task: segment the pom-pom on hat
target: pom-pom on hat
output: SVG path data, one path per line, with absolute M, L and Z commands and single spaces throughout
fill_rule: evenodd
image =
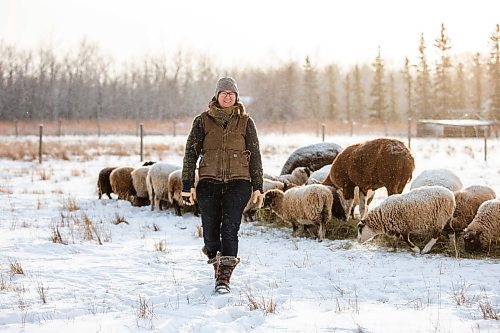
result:
M 221 77 L 217 82 L 215 92 L 215 97 L 218 98 L 219 93 L 222 91 L 230 91 L 234 92 L 238 95 L 239 93 L 236 81 L 233 78 L 229 77 Z

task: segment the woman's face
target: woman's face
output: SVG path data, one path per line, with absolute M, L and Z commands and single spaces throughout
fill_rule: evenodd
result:
M 218 98 L 218 102 L 221 107 L 226 108 L 230 107 L 234 105 L 236 101 L 236 93 L 228 90 L 227 91 L 223 91 L 219 93 Z

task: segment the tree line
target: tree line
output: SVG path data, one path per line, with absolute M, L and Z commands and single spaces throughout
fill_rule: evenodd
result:
M 373 121 L 386 122 L 411 119 L 437 119 L 461 117 L 468 112 L 475 117 L 500 120 L 500 75 L 499 24 L 488 38 L 489 54 L 453 55 L 451 41 L 443 23 L 437 37 L 429 44 L 422 33 L 418 45 L 418 58 L 413 62 L 405 58 L 399 70 L 386 68 L 381 47 L 379 47 L 372 64 L 357 64 L 347 69 L 333 63 L 319 68 L 309 56 L 300 61 L 287 61 L 271 68 L 218 68 L 207 56 L 188 54 L 179 51 L 173 56 L 148 56 L 137 62 L 118 64 L 111 58 L 103 55 L 96 43 L 83 39 L 73 52 L 58 57 L 53 49 L 21 50 L 0 41 L 0 120 L 107 119 L 168 120 L 191 116 L 206 109 L 209 99 L 213 96 L 216 79 L 225 74 L 236 78 L 241 90 L 241 99 L 255 118 L 275 122 L 309 118 L 318 122 L 328 119 L 351 122 Z M 427 53 L 430 46 L 439 53 L 436 62 L 430 63 Z

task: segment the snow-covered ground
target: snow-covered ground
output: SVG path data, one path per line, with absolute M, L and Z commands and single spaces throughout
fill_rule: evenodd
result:
M 291 238 L 290 229 L 262 227 L 252 223 L 242 223 L 239 254 L 241 261 L 232 278 L 232 294 L 213 295 L 213 269 L 201 252 L 202 240 L 199 236 L 200 219 L 189 213 L 179 218 L 172 211 L 151 212 L 149 207 L 132 207 L 128 202 L 97 198 L 96 183 L 98 171 L 107 166 L 138 166 L 139 157 L 135 156 L 102 156 L 89 160 L 46 160 L 42 163 L 0 159 L 0 332 L 245 332 L 500 332 L 500 320 L 484 319 L 483 312 L 500 314 L 500 260 L 457 259 L 436 254 L 416 255 L 403 248 L 394 253 L 370 243 L 361 245 L 352 240 L 318 242 L 307 238 Z M 488 140 L 488 162 L 484 161 L 484 142 L 480 139 L 412 139 L 412 149 L 416 162 L 414 177 L 425 169 L 442 167 L 451 169 L 460 177 L 464 185 L 487 184 L 500 194 L 500 139 Z M 290 153 L 298 147 L 319 142 L 317 136 L 287 135 L 261 135 L 264 171 L 276 175 Z M 146 137 L 146 143 L 167 143 L 174 146 L 182 146 L 186 137 Z M 375 137 L 332 136 L 325 139 L 344 146 Z M 101 143 L 115 142 L 138 146 L 138 138 L 132 137 L 99 137 Z M 171 153 L 161 156 L 162 160 L 182 165 L 181 149 L 173 149 Z M 86 137 L 64 137 L 45 140 L 79 141 L 85 146 Z M 372 207 L 382 200 L 387 192 L 378 189 Z M 66 245 L 51 241 L 57 229 Z M 2 137 L 3 142 L 36 139 Z M 23 274 L 14 274 L 15 268 L 22 269 Z M 127 222 L 115 224 L 119 218 Z

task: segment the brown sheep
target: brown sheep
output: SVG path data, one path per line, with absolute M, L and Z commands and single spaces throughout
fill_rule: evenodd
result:
M 463 234 L 465 250 L 470 252 L 479 251 L 489 251 L 493 241 L 494 243 L 500 236 L 500 199 L 491 199 L 482 203 L 477 212 L 473 220 L 464 231 L 464 236 Z
M 109 199 L 111 199 L 111 195 L 109 194 L 113 193 L 113 192 L 110 181 L 110 175 L 113 170 L 117 168 L 115 167 L 107 167 L 102 169 L 99 173 L 97 185 L 98 191 L 98 198 L 101 199 L 103 194 L 107 195 Z
M 480 205 L 484 202 L 495 198 L 496 194 L 491 187 L 483 185 L 472 185 L 460 191 L 454 192 L 456 204 L 456 208 L 453 215 L 453 219 L 451 221 L 451 227 L 454 232 L 461 232 L 471 223 L 475 216 Z
M 379 188 L 385 187 L 389 195 L 402 193 L 405 186 L 411 179 L 415 166 L 414 159 L 409 149 L 399 140 L 383 138 L 377 139 L 349 146 L 339 153 L 333 162 L 332 167 L 328 176 L 323 182 L 324 185 L 330 185 L 342 191 L 343 196 L 346 201 L 346 215 L 352 211 L 352 205 L 355 198 L 355 188 L 359 186 L 360 213 L 362 218 L 364 218 L 369 204 L 368 200 L 370 190 L 374 191 Z
M 125 200 L 129 200 L 130 196 L 135 196 L 136 192 L 133 186 L 132 178 L 131 174 L 134 169 L 133 167 L 120 167 L 112 171 L 110 175 L 110 182 L 113 192 L 118 195 L 118 199 Z

